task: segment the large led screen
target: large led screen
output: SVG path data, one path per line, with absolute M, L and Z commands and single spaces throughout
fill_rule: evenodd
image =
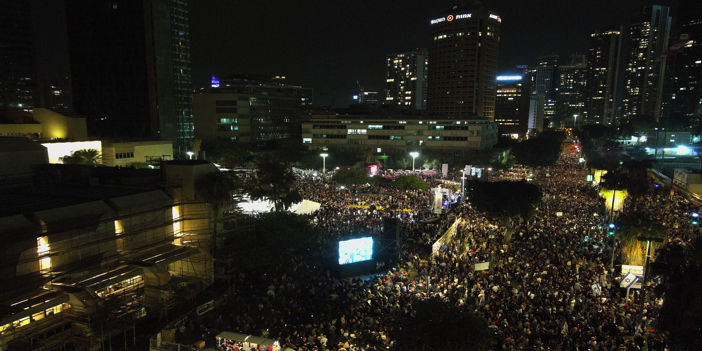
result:
M 353 263 L 370 260 L 372 259 L 373 251 L 373 241 L 372 237 L 364 237 L 362 238 L 354 239 L 339 242 L 339 264 L 341 265 Z

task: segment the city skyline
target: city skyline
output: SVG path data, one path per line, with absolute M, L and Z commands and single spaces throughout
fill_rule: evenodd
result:
M 247 74 L 285 75 L 288 83 L 315 89 L 316 105 L 342 107 L 352 102 L 352 95 L 358 91 L 357 80 L 366 90 L 383 92 L 385 81 L 385 61 L 388 54 L 410 51 L 428 47 L 429 22 L 434 15 L 448 10 L 459 1 L 370 1 L 351 3 L 308 0 L 298 3 L 289 3 L 277 0 L 231 4 L 212 0 L 202 0 L 190 4 L 192 80 L 195 87 L 208 87 L 212 75 Z M 643 1 L 629 0 L 612 3 L 602 0 L 579 3 L 545 0 L 536 5 L 496 0 L 481 3 L 499 14 L 503 20 L 498 66 L 500 75 L 514 70 L 516 65 L 536 65 L 538 57 L 555 53 L 564 58 L 575 52 L 587 53 L 591 33 L 602 27 L 629 24 L 631 17 L 645 6 L 653 4 L 671 6 L 675 28 L 677 0 Z M 32 0 L 33 15 L 38 15 L 35 25 L 39 60 L 44 61 L 39 67 L 39 77 L 69 75 L 67 49 L 61 45 L 65 40 L 65 20 L 59 19 L 63 12 L 63 1 Z
M 451 8 L 458 1 L 381 1 L 349 3 L 311 0 L 295 3 L 271 0 L 232 6 L 211 1 L 200 1 L 191 5 L 193 83 L 200 87 L 209 83 L 212 74 L 249 73 L 262 73 L 286 76 L 289 83 L 315 88 L 315 104 L 343 106 L 351 102 L 352 95 L 358 90 L 357 81 L 367 90 L 382 92 L 384 88 L 385 60 L 387 54 L 411 51 L 428 47 L 429 23 L 432 17 Z M 627 25 L 633 15 L 647 5 L 655 4 L 671 6 L 675 10 L 678 1 L 592 1 L 585 3 L 574 3 L 558 1 L 542 1 L 535 5 L 496 0 L 482 2 L 485 6 L 499 14 L 503 20 L 499 58 L 499 73 L 512 71 L 520 64 L 535 65 L 539 56 L 556 53 L 564 57 L 576 52 L 587 53 L 591 33 L 604 26 Z

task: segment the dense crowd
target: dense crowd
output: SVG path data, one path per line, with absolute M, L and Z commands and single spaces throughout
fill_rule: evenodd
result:
M 333 241 L 355 233 L 378 233 L 386 217 L 399 218 L 402 224 L 402 260 L 389 267 L 387 272 L 363 279 L 336 279 L 323 266 L 300 257 L 256 277 L 240 274 L 234 299 L 220 311 L 217 319 L 207 325 L 187 325 L 188 332 L 211 335 L 226 330 L 280 340 L 281 344 L 296 350 L 359 350 L 382 349 L 393 343 L 387 336 L 399 316 L 410 312 L 413 300 L 429 296 L 456 297 L 460 302 L 474 301 L 475 312 L 486 320 L 495 333 L 494 350 L 664 350 L 664 336 L 650 331 L 661 304 L 652 299 L 642 306 L 634 295 L 626 297 L 609 265 L 614 245 L 603 229 L 607 222 L 596 188 L 586 181 L 586 171 L 578 161 L 579 153 L 566 148 L 556 166 L 539 170 L 532 181 L 542 189 L 543 197 L 531 218 L 515 218 L 509 226 L 489 220 L 468 205 L 462 205 L 433 224 L 422 220 L 431 202 L 431 193 L 427 191 L 394 189 L 386 186 L 364 185 L 341 188 L 324 177 L 300 177 L 299 190 L 304 198 L 321 203 L 321 208 L 309 218 L 322 230 L 323 240 Z M 682 196 L 653 191 L 637 201 L 628 201 L 624 210 L 644 213 L 668 227 L 671 240 L 687 240 L 700 233 L 685 220 L 697 207 Z M 432 252 L 432 243 L 453 224 L 457 224 L 454 236 L 440 250 Z M 525 179 L 531 171 L 522 168 L 493 175 L 493 180 Z M 474 272 L 475 263 L 489 262 L 489 270 Z M 511 242 L 504 240 L 509 229 L 513 232 Z M 437 184 L 436 178 L 424 177 L 432 186 Z

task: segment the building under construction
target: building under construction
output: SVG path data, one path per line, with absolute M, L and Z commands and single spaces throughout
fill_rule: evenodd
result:
M 163 164 L 160 170 L 124 170 L 66 165 L 49 165 L 42 162 L 42 149 L 24 138 L 0 138 L 0 166 L 10 159 L 14 163 L 21 159 L 36 163 L 25 167 L 34 169 L 33 186 L 6 186 L 0 181 L 0 229 L 3 244 L 0 248 L 0 272 L 3 282 L 0 286 L 0 350 L 47 350 L 64 349 L 95 350 L 103 348 L 115 335 L 124 334 L 124 338 L 133 337 L 138 320 L 148 315 L 168 318 L 168 310 L 176 303 L 189 300 L 213 282 L 215 272 L 210 251 L 216 237 L 212 234 L 222 225 L 213 221 L 212 207 L 225 212 L 228 206 L 213 206 L 196 195 L 196 182 L 202 175 L 218 171 L 213 164 L 202 161 L 172 161 Z M 6 175 L 0 168 L 0 180 Z

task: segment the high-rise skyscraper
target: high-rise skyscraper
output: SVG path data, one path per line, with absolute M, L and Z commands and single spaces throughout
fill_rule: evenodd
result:
M 86 117 L 89 135 L 95 137 L 108 137 L 173 140 L 174 146 L 184 146 L 193 137 L 192 118 L 192 94 L 189 45 L 189 33 L 187 0 L 149 0 L 115 1 L 73 0 L 65 2 L 73 83 L 74 110 Z
M 627 122 L 635 118 L 650 118 L 657 122 L 660 118 L 665 80 L 666 56 L 670 34 L 671 20 L 668 7 L 655 5 L 645 7 L 642 12 L 635 15 L 632 19 L 629 31 L 628 48 L 624 82 L 624 92 L 622 106 L 623 119 Z
M 427 72 L 428 56 L 426 48 L 415 51 L 391 54 L 387 55 L 386 97 L 386 104 L 397 106 L 401 108 L 410 108 L 418 110 L 426 110 L 427 79 Z
M 0 112 L 6 108 L 15 108 L 30 109 L 38 104 L 38 93 L 36 81 L 35 57 L 33 47 L 33 39 L 32 24 L 29 1 L 23 0 L 2 0 L 0 6 Z
M 542 56 L 538 58 L 538 65 L 535 70 L 534 77 L 534 93 L 544 96 L 544 118 L 550 126 L 560 126 L 560 121 L 556 115 L 557 102 L 558 98 L 559 70 L 559 55 L 553 54 L 546 56 Z
M 556 110 L 556 114 L 561 122 L 561 126 L 569 126 L 584 125 L 586 119 L 585 106 L 587 61 L 584 54 L 573 54 L 569 65 L 560 65 L 558 71 L 558 83 L 557 88 L 558 92 Z
M 591 33 L 587 75 L 587 100 L 586 105 L 588 122 L 607 125 L 615 122 L 616 111 L 618 78 L 621 49 L 622 26 L 613 26 L 599 29 L 595 33 Z
M 450 10 L 435 16 L 430 22 L 429 69 L 428 78 L 427 109 L 430 114 L 451 116 L 478 117 L 494 120 L 495 114 L 496 82 L 501 19 L 498 14 L 475 2 L 475 4 L 455 6 Z
M 499 131 L 501 135 L 507 135 L 513 138 L 517 139 L 525 137 L 528 131 L 529 112 L 530 98 L 531 94 L 530 81 L 524 78 L 520 75 L 502 75 L 497 77 L 497 88 L 495 122 L 499 124 Z
M 679 2 L 677 26 L 680 32 L 680 36 L 685 36 L 686 44 L 677 51 L 677 57 L 671 61 L 675 75 L 673 89 L 673 102 L 671 106 L 671 125 L 684 125 L 699 124 L 702 119 L 702 11 L 696 1 L 682 0 Z

